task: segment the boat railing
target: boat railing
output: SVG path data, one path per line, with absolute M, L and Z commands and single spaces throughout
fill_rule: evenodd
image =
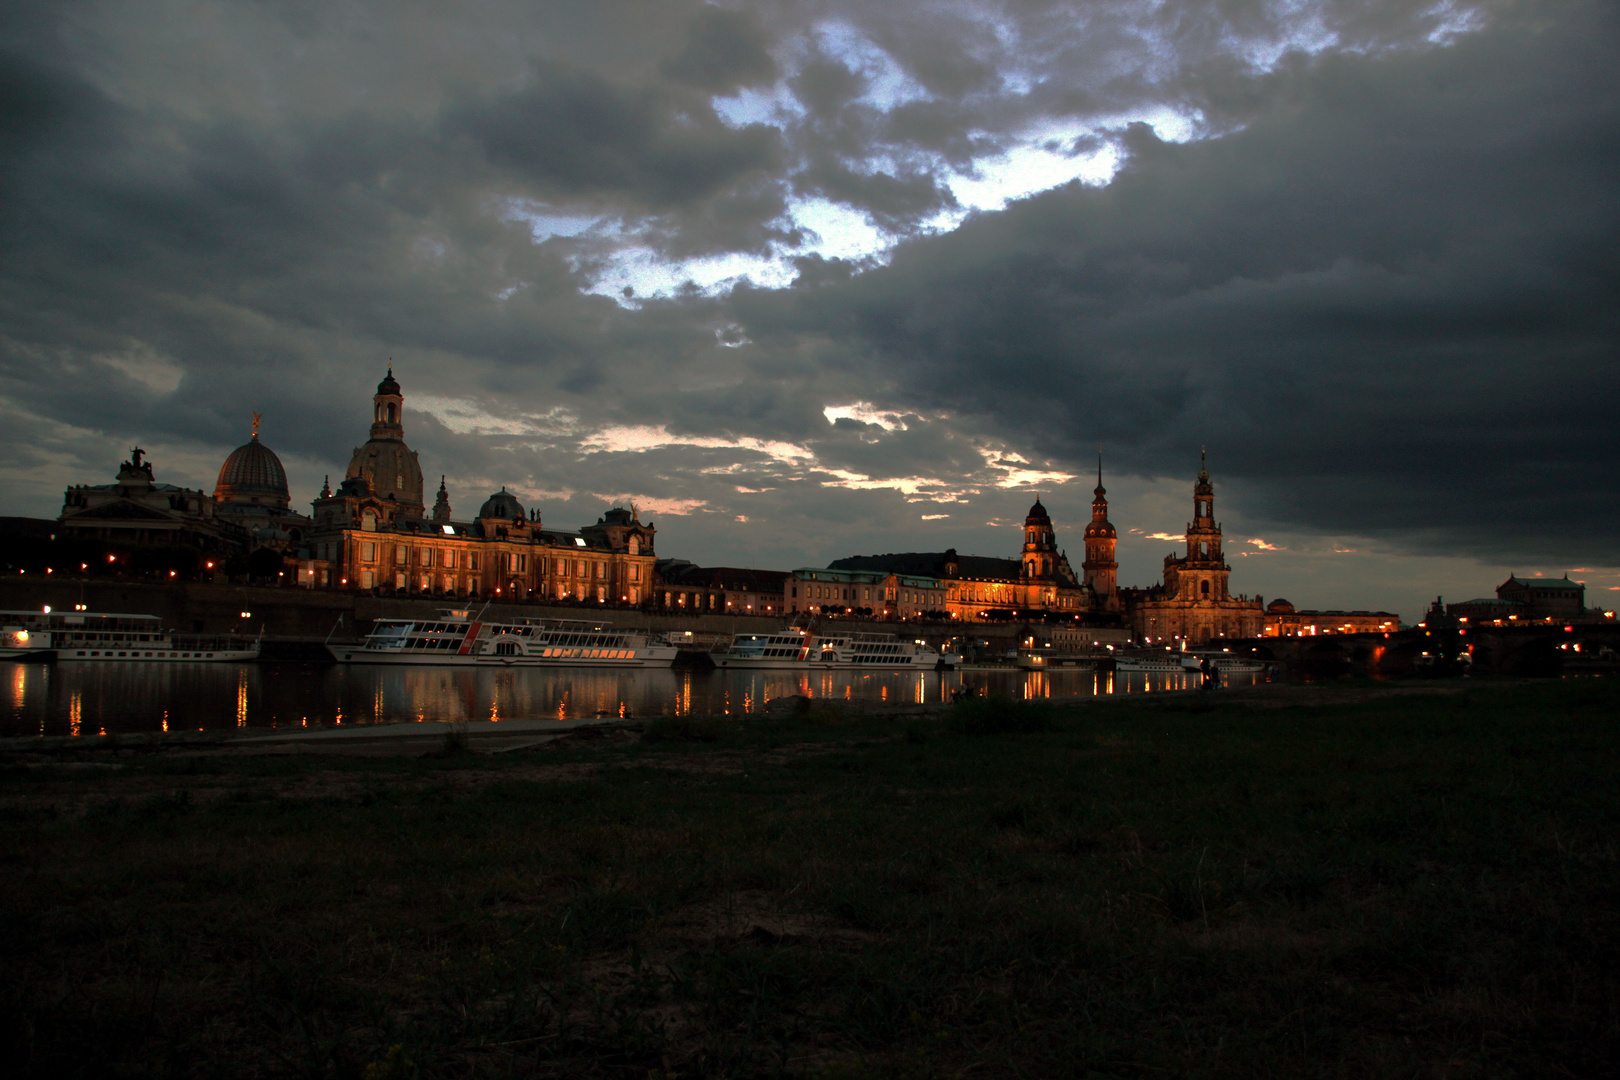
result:
M 519 617 L 519 618 L 493 620 L 494 622 L 507 625 L 523 625 L 553 630 L 560 630 L 570 632 L 615 632 L 626 628 L 610 625 L 588 620 Z

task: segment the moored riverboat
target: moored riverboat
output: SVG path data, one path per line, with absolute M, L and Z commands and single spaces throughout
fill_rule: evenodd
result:
M 1200 658 L 1187 653 L 1165 651 L 1158 652 L 1117 653 L 1114 658 L 1114 668 L 1116 672 L 1159 673 L 1200 673 Z
M 1235 656 L 1225 653 L 1190 653 L 1199 660 L 1208 659 L 1222 675 L 1240 674 L 1257 674 L 1269 671 L 1272 665 L 1265 661 L 1247 657 Z
M 1015 662 L 1016 666 L 1028 670 L 1051 670 L 1059 668 L 1090 668 L 1097 666 L 1097 657 L 1092 654 L 1059 653 L 1049 649 L 1025 648 L 1017 651 Z
M 334 659 L 344 663 L 482 667 L 670 667 L 677 653 L 675 646 L 650 630 L 609 626 L 577 620 L 522 620 L 511 622 L 493 622 L 472 618 L 467 611 L 444 611 L 432 619 L 384 619 L 376 621 L 367 637 L 359 643 L 326 644 Z
M 711 653 L 711 658 L 717 667 L 730 669 L 817 670 L 846 669 L 886 670 L 905 669 L 933 670 L 939 667 L 953 667 L 961 661 L 959 655 L 938 652 L 920 640 L 903 641 L 893 634 L 859 633 L 822 633 L 792 626 L 772 633 L 740 634 L 734 637 L 728 647 Z
M 255 639 L 226 636 L 182 635 L 163 628 L 158 617 L 145 614 L 30 611 L 0 611 L 0 658 L 98 662 L 236 662 L 256 660 L 260 645 Z

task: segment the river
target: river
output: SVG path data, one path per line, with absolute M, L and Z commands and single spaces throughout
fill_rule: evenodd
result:
M 946 702 L 964 682 L 984 692 L 1022 698 L 1059 698 L 1182 689 L 1194 686 L 1193 677 L 1179 674 L 1118 674 L 1084 669 L 879 673 L 848 671 L 802 673 L 786 671 L 490 669 L 325 665 L 185 663 L 144 664 L 57 662 L 53 664 L 0 662 L 4 689 L 3 736 L 54 736 L 442 721 L 759 713 L 770 699 L 797 694 L 824 701 L 856 700 L 903 704 Z M 1234 676 L 1232 682 L 1250 683 L 1255 676 Z

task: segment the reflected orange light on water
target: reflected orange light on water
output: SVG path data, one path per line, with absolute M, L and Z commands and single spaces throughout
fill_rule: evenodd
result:
M 0 721 L 7 736 L 90 734 L 102 727 L 115 734 L 297 724 L 310 728 L 377 723 L 416 723 L 682 715 L 759 714 L 774 700 L 797 696 L 817 701 L 867 702 L 887 708 L 951 700 L 952 692 L 968 686 L 980 694 L 1043 699 L 1184 689 L 1194 684 L 1180 673 L 1116 673 L 1086 669 L 934 671 L 757 671 L 477 669 L 337 667 L 317 681 L 283 678 L 258 665 L 121 665 L 19 665 L 5 681 Z

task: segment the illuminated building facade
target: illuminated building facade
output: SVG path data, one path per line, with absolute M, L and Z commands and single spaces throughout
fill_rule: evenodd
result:
M 648 599 L 654 578 L 656 527 L 639 522 L 636 511 L 613 507 L 594 524 L 572 532 L 544 528 L 538 511 L 525 509 L 515 495 L 503 489 L 488 497 L 473 520 L 455 522 L 442 478 L 431 514 L 424 511 L 422 474 L 415 454 L 404 442 L 404 395 L 390 368 L 375 395 L 370 440 L 354 450 L 346 475 L 335 493 L 326 483 L 315 501 L 308 558 L 299 565 L 299 584 L 314 588 L 523 601 L 573 602 L 591 605 L 640 605 Z
M 1284 599 L 1277 599 L 1266 605 L 1263 635 L 1270 637 L 1315 636 L 1336 634 L 1387 633 L 1398 631 L 1401 627 L 1399 616 L 1389 612 L 1296 610 L 1290 602 Z
M 661 610 L 672 613 L 687 612 L 709 614 L 777 615 L 783 614 L 784 581 L 789 575 L 783 572 L 729 567 L 700 567 L 685 560 L 660 560 L 657 565 L 657 577 L 652 594 L 653 603 Z
M 847 557 L 833 562 L 828 571 L 854 571 L 903 576 L 937 582 L 937 586 L 916 586 L 908 591 L 939 592 L 939 597 L 930 596 L 919 610 L 943 610 L 953 619 L 968 620 L 1003 618 L 1015 612 L 1050 612 L 1080 615 L 1118 610 L 1118 590 L 1114 583 L 1113 528 L 1107 521 L 1106 500 L 1102 497 L 1099 473 L 1098 498 L 1088 536 L 1095 530 L 1096 561 L 1091 564 L 1097 582 L 1109 590 L 1108 599 L 1094 592 L 1091 584 L 1080 580 L 1056 542 L 1053 522 L 1039 498 L 1031 507 L 1022 526 L 1023 548 L 1018 559 L 958 555 L 955 550 Z
M 1187 525 L 1185 554 L 1165 557 L 1162 584 L 1146 590 L 1134 590 L 1124 598 L 1127 617 L 1134 638 L 1145 643 L 1175 642 L 1198 647 L 1218 638 L 1260 637 L 1265 627 L 1261 599 L 1231 595 L 1228 587 L 1230 568 L 1224 561 L 1221 529 L 1213 516 L 1213 489 L 1206 462 L 1202 462 L 1194 490 L 1194 519 Z
M 791 613 L 850 610 L 882 619 L 914 619 L 926 616 L 935 617 L 946 609 L 948 595 L 945 583 L 936 577 L 879 570 L 859 570 L 835 568 L 802 568 L 791 572 L 784 585 L 786 610 Z
M 1585 583 L 1570 580 L 1567 573 L 1558 579 L 1536 577 L 1522 578 L 1512 575 L 1496 589 L 1496 598 L 1483 598 L 1445 605 L 1445 614 L 1452 622 L 1467 624 L 1503 624 L 1545 622 L 1577 622 L 1606 619 L 1601 609 L 1588 609 L 1585 605 Z

